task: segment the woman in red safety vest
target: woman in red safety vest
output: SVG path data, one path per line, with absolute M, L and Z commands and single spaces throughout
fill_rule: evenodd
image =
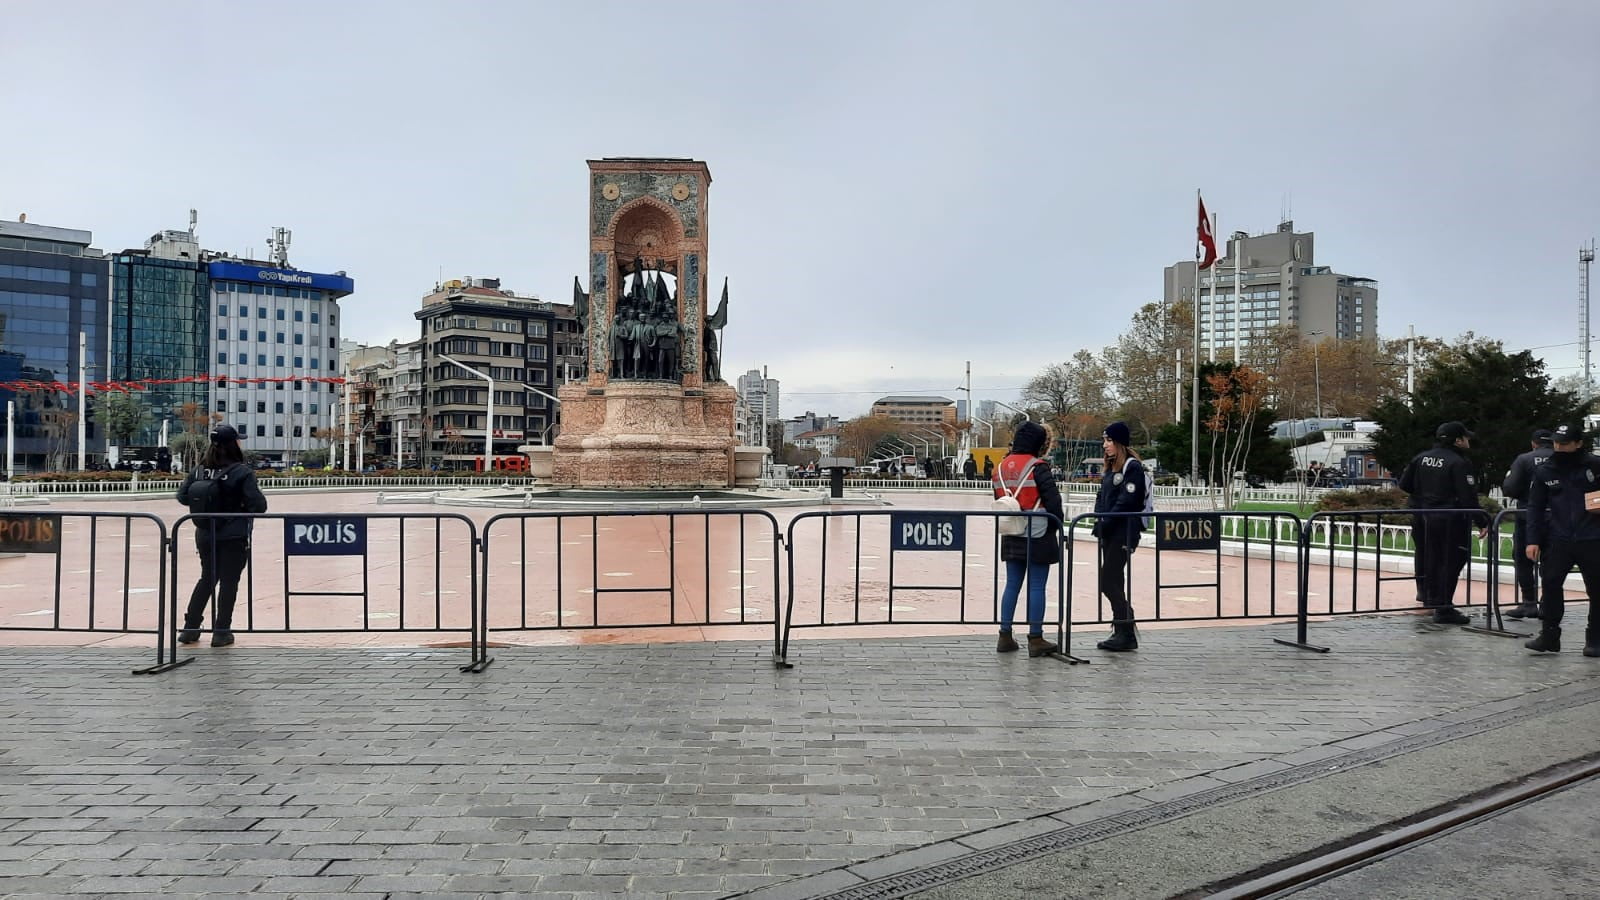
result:
M 1046 587 L 1050 568 L 1060 561 L 1059 521 L 1063 515 L 1061 496 L 1048 462 L 1041 458 L 1049 444 L 1048 433 L 1042 425 L 1029 421 L 1016 430 L 1009 453 L 994 471 L 993 486 L 996 499 L 1006 494 L 1014 494 L 1022 510 L 1037 509 L 1052 514 L 1053 519 L 1042 516 L 1029 517 L 1025 534 L 1016 536 L 1006 535 L 1001 538 L 1000 558 L 1006 565 L 1006 581 L 1001 600 L 1000 626 L 997 653 L 1016 652 L 1020 648 L 1013 636 L 1012 627 L 1021 587 L 1025 578 L 1028 589 L 1027 621 L 1029 626 L 1028 651 L 1030 657 L 1046 656 L 1058 650 L 1058 644 L 1043 637 Z

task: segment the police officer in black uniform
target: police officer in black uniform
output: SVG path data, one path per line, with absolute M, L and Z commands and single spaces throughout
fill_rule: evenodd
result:
M 1540 618 L 1538 564 L 1526 555 L 1528 527 L 1525 510 L 1517 519 L 1514 534 L 1513 561 L 1520 598 L 1520 604 L 1507 611 L 1506 615 L 1515 619 Z M 1516 502 L 1525 509 L 1534 470 L 1552 456 L 1550 430 L 1541 428 L 1534 431 L 1531 440 L 1531 449 L 1515 458 L 1502 485 L 1503 494 Z
M 1600 658 L 1600 513 L 1587 511 L 1585 495 L 1600 491 L 1600 459 L 1583 449 L 1584 431 L 1581 423 L 1566 423 L 1552 431 L 1553 455 L 1535 470 L 1529 493 L 1529 534 L 1526 557 L 1541 564 L 1543 579 L 1541 634 L 1524 645 L 1535 652 L 1558 652 L 1565 603 L 1564 586 L 1566 576 L 1575 563 L 1580 570 L 1590 604 L 1583 656 Z
M 1469 449 L 1472 435 L 1461 422 L 1441 423 L 1436 432 L 1435 447 L 1418 455 L 1410 462 L 1400 478 L 1399 487 L 1410 495 L 1410 507 L 1415 510 L 1456 510 L 1452 513 L 1414 513 L 1415 565 L 1421 574 L 1419 585 L 1423 605 L 1433 609 L 1433 621 L 1443 624 L 1468 624 L 1471 618 L 1455 608 L 1453 601 L 1462 568 L 1469 559 L 1472 514 L 1460 511 L 1481 509 L 1470 464 L 1460 451 Z

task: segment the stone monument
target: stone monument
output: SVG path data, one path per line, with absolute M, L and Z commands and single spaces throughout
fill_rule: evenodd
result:
M 561 386 L 561 430 L 547 462 L 534 455 L 533 472 L 554 485 L 589 488 L 702 489 L 754 485 L 765 449 L 735 447 L 735 390 L 721 380 L 717 331 L 727 323 L 727 286 L 724 282 L 717 310 L 708 310 L 707 241 L 707 194 L 711 179 L 707 165 L 695 159 L 609 158 L 589 161 L 589 291 L 575 279 L 574 300 L 586 347 L 587 380 Z

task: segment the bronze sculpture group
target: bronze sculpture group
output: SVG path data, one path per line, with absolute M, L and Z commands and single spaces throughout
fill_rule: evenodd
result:
M 618 302 L 609 330 L 609 378 L 619 379 L 679 381 L 683 372 L 682 344 L 691 334 L 680 320 L 676 294 L 658 268 L 647 269 L 643 260 L 636 257 L 633 262 L 631 283 Z M 721 380 L 716 332 L 726 325 L 728 292 L 726 282 L 717 312 L 707 318 L 702 332 L 705 382 Z M 587 352 L 590 321 L 589 296 L 574 279 L 574 307 Z

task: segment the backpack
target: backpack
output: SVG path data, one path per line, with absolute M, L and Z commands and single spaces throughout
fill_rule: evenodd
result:
M 992 501 L 991 509 L 999 513 L 1021 513 L 1021 508 L 1017 496 L 1038 459 L 1029 462 L 1020 474 L 1017 487 L 1014 491 L 1002 489 L 1003 495 Z M 999 534 L 1005 536 L 1021 536 L 1027 533 L 1031 517 L 1020 515 L 1001 515 L 996 517 L 996 529 Z
M 238 470 L 242 464 L 235 463 L 224 469 L 196 469 L 195 478 L 188 488 L 188 507 L 192 514 L 232 512 L 241 511 L 243 507 L 243 497 L 237 486 L 241 481 Z M 208 526 L 215 523 L 205 522 Z
M 1151 468 L 1141 465 L 1144 476 L 1144 498 L 1142 511 L 1145 515 L 1140 519 L 1145 530 L 1153 529 L 1153 515 L 1154 511 L 1153 500 L 1153 475 L 1150 469 Z M 1134 459 L 1130 456 L 1125 460 L 1123 468 L 1124 481 L 1126 481 L 1127 467 Z

